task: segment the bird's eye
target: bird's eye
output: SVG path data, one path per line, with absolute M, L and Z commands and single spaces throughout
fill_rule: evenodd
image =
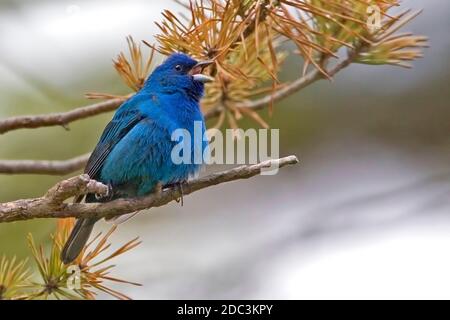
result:
M 181 65 L 176 65 L 175 68 L 175 70 L 179 71 L 183 70 L 182 69 Z

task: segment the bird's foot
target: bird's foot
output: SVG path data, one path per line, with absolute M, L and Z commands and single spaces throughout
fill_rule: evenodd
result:
M 183 196 L 184 195 L 183 190 L 183 184 L 187 182 L 184 180 L 179 182 L 167 185 L 163 188 L 174 188 L 178 189 L 180 193 L 180 197 L 174 200 L 178 203 L 182 202 L 181 203 L 181 207 L 182 206 L 184 205 L 184 201 Z
M 99 194 L 95 194 L 95 198 L 99 201 L 103 202 L 104 201 L 108 201 L 112 199 L 113 197 L 113 189 L 111 183 L 108 183 L 107 186 L 108 188 L 106 194 L 103 195 Z

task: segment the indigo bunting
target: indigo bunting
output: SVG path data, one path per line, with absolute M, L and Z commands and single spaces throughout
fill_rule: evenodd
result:
M 203 135 L 205 128 L 204 119 L 198 104 L 204 93 L 204 83 L 212 81 L 211 77 L 201 74 L 211 61 L 198 62 L 185 54 L 174 53 L 158 66 L 148 78 L 140 91 L 121 105 L 105 129 L 86 166 L 85 171 L 91 178 L 108 185 L 110 190 L 107 198 L 100 198 L 93 194 L 86 195 L 86 203 L 108 201 L 119 198 L 144 196 L 150 193 L 159 185 L 171 185 L 185 181 L 199 170 L 200 164 L 194 162 L 175 164 L 170 155 L 176 142 L 171 139 L 173 131 L 182 128 L 194 136 L 194 121 L 200 121 Z M 87 242 L 97 218 L 80 218 L 76 223 L 61 253 L 61 259 L 66 265 L 76 259 Z M 194 156 L 194 144 L 190 144 L 191 160 Z M 202 140 L 202 149 L 207 148 L 207 142 Z M 81 196 L 76 202 L 83 201 Z

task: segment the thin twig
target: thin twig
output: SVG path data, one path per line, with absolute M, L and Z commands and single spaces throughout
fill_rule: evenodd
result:
M 44 197 L 21 200 L 0 204 L 0 222 L 8 222 L 38 218 L 91 217 L 101 218 L 105 217 L 109 218 L 154 207 L 162 206 L 181 197 L 180 188 L 176 187 L 163 190 L 141 198 L 119 199 L 104 203 L 65 203 L 64 201 L 79 194 L 94 193 L 103 194 L 107 192 L 107 186 L 89 179 L 86 174 L 60 182 L 49 190 Z M 298 159 L 293 155 L 279 159 L 266 161 L 253 165 L 245 165 L 229 170 L 209 175 L 202 178 L 195 179 L 183 184 L 182 188 L 184 196 L 208 187 L 223 183 L 241 179 L 246 179 L 260 174 L 262 170 L 269 168 L 280 168 L 298 163 Z

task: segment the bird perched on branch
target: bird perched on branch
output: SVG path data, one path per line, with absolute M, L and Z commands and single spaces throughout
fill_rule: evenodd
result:
M 194 138 L 195 121 L 201 124 L 201 135 L 205 130 L 204 119 L 198 104 L 204 93 L 204 83 L 212 81 L 212 78 L 201 73 L 212 61 L 198 62 L 185 54 L 175 53 L 170 56 L 149 76 L 142 89 L 119 108 L 111 121 L 106 127 L 86 166 L 85 171 L 91 178 L 106 184 L 111 188 L 107 197 L 100 198 L 93 194 L 87 194 L 85 202 L 102 202 L 125 197 L 137 197 L 149 194 L 159 185 L 172 185 L 185 181 L 199 170 L 200 164 L 196 161 L 174 163 L 171 154 L 177 142 L 172 140 L 172 133 L 179 128 L 185 130 Z M 78 219 L 61 253 L 61 260 L 66 264 L 75 260 L 83 249 L 97 220 L 95 217 Z M 195 143 L 189 143 L 190 149 L 189 159 L 194 159 Z M 201 153 L 208 145 L 202 138 Z M 78 202 L 83 200 L 79 197 Z

